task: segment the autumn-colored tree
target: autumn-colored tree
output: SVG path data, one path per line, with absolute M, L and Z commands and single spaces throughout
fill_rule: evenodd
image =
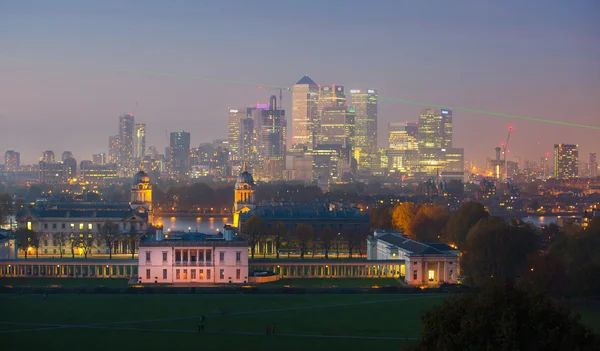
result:
M 404 234 L 408 235 L 412 235 L 412 224 L 416 214 L 417 209 L 414 203 L 410 202 L 403 202 L 398 204 L 393 208 L 392 213 L 392 223 L 394 228 L 401 230 Z
M 309 226 L 304 224 L 300 224 L 296 226 L 295 233 L 295 237 L 296 245 L 300 252 L 300 258 L 304 258 L 305 253 L 314 237 L 314 233 L 313 228 Z

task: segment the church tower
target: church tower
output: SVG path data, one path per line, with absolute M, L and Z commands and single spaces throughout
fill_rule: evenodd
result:
M 252 175 L 247 170 L 247 165 L 245 162 L 243 170 L 238 177 L 235 186 L 235 197 L 233 211 L 233 215 L 234 227 L 239 229 L 240 222 L 239 220 L 240 214 L 248 212 L 256 207 L 255 196 L 255 184 Z
M 144 167 L 140 163 L 140 171 L 134 176 L 133 183 L 130 195 L 130 205 L 132 210 L 141 213 L 148 213 L 148 223 L 152 224 L 153 220 L 152 201 L 152 186 L 148 174 L 144 171 Z

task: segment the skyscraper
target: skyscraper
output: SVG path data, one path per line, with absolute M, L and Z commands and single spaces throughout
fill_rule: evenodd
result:
M 345 90 L 344 86 L 334 84 L 334 85 L 323 86 L 320 90 L 319 103 L 319 107 L 323 108 L 327 106 L 346 106 L 346 99 Z
M 379 158 L 377 144 L 377 127 L 378 99 L 376 91 L 372 89 L 364 90 L 350 90 L 351 107 L 354 109 L 355 117 L 354 141 L 353 146 L 357 151 L 359 158 L 357 158 L 359 169 L 373 169 L 378 168 L 380 163 L 378 159 Z
M 388 124 L 388 145 L 389 149 L 398 150 L 417 150 L 417 141 L 413 125 L 409 125 L 409 123 L 397 123 L 393 122 Z
M 319 86 L 311 79 L 307 76 L 305 76 L 295 84 L 292 90 L 292 136 L 291 149 L 300 150 L 304 148 L 311 149 L 315 146 L 316 142 L 315 138 L 318 131 L 318 126 L 319 112 L 318 108 L 319 100 Z
M 418 133 L 418 141 L 419 149 L 424 148 L 452 148 L 452 111 L 445 109 L 424 109 L 419 116 Z
M 578 176 L 579 163 L 578 150 L 578 145 L 570 144 L 554 144 L 554 178 L 561 179 L 566 179 L 573 178 Z
M 355 127 L 353 117 L 355 115 L 349 112 L 346 106 L 334 106 L 331 105 L 323 107 L 321 110 L 320 125 L 320 132 L 318 136 L 318 145 L 334 145 L 351 146 L 351 142 L 354 137 Z
M 146 132 L 146 124 L 134 124 L 134 157 L 136 161 L 144 157 L 146 148 L 146 142 L 145 138 Z
M 43 152 L 42 161 L 48 163 L 55 163 L 55 155 L 53 151 L 51 150 L 47 150 Z
M 73 156 L 72 152 L 68 151 L 64 151 L 61 156 L 61 160 L 64 162 L 65 160 L 69 158 L 73 158 Z
M 183 180 L 188 175 L 189 169 L 190 143 L 190 133 L 184 131 L 182 132 L 171 132 L 170 135 L 171 171 L 173 175 Z
M 5 161 L 4 166 L 5 172 L 18 172 L 20 169 L 20 153 L 13 150 L 9 150 L 5 152 Z
M 135 169 L 134 160 L 134 124 L 135 117 L 131 114 L 119 116 L 119 146 L 120 150 L 118 162 L 119 175 L 122 177 L 129 177 L 133 175 Z
M 598 168 L 598 164 L 596 154 L 595 152 L 591 152 L 590 154 L 589 152 L 589 163 L 588 165 L 589 169 L 588 174 L 590 177 L 595 177 L 597 176 Z
M 241 159 L 240 147 L 241 127 L 242 120 L 247 118 L 247 108 L 229 108 L 228 133 L 228 139 L 230 155 L 230 159 L 233 161 L 237 161 Z
M 107 162 L 107 158 L 105 153 L 101 153 L 97 154 L 93 154 L 92 160 L 93 158 L 93 164 L 98 165 L 105 165 Z
M 277 97 L 274 95 L 270 97 L 269 108 L 261 111 L 259 122 L 254 124 L 257 128 L 259 143 L 258 152 L 259 152 L 262 169 L 258 173 L 260 178 L 272 181 L 282 179 L 282 173 L 284 166 L 286 147 L 286 126 L 285 111 L 277 106 Z
M 113 164 L 118 164 L 120 155 L 120 139 L 119 135 L 114 135 L 116 136 L 110 136 L 109 139 L 109 152 L 108 163 Z

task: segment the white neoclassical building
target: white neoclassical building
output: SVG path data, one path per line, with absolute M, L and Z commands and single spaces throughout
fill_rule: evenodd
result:
M 438 285 L 442 283 L 457 283 L 457 279 L 459 274 L 459 258 L 460 254 L 458 250 L 444 243 L 421 243 L 410 239 L 404 236 L 402 232 L 398 231 L 375 230 L 372 236 L 367 237 L 367 260 L 402 260 L 404 263 L 400 265 L 401 275 L 405 277 L 405 281 L 410 285 L 422 286 L 423 285 Z
M 142 241 L 139 245 L 138 268 L 138 278 L 141 283 L 174 284 L 241 284 L 249 282 L 248 257 L 248 243 L 244 240 L 235 240 L 230 233 L 226 233 L 220 238 L 212 238 L 202 233 L 187 233 L 177 237 L 162 238 L 162 230 L 158 230 L 155 238 Z

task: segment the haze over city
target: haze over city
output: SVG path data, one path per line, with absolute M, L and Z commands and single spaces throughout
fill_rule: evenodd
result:
M 153 2 L 5 1 L 0 4 L 0 76 L 0 117 L 2 132 L 0 150 L 15 149 L 21 153 L 21 163 L 36 163 L 44 150 L 72 150 L 77 159 L 89 158 L 92 153 L 107 152 L 107 136 L 117 133 L 117 116 L 133 112 L 137 122 L 147 124 L 147 143 L 160 149 L 169 144 L 164 131 L 190 131 L 192 146 L 218 138 L 226 138 L 229 107 L 266 103 L 276 89 L 258 89 L 258 85 L 290 87 L 306 73 L 320 85 L 340 84 L 349 89 L 374 88 L 383 97 L 599 126 L 596 116 L 600 106 L 600 44 L 598 23 L 595 16 L 600 10 L 598 2 L 590 1 L 550 1 L 540 4 L 509 1 L 498 3 L 475 1 L 452 2 L 424 1 L 409 4 L 397 1 L 293 2 L 271 1 L 198 2 L 194 1 Z M 579 144 L 581 155 L 597 151 L 598 130 L 522 120 L 454 110 L 454 144 L 465 148 L 465 159 L 482 163 L 505 138 L 508 125 L 514 126 L 509 155 L 537 161 L 557 143 Z M 422 106 L 380 99 L 378 117 L 379 147 L 387 147 L 387 123 L 417 120 Z M 283 103 L 291 126 L 291 93 L 284 92 Z

